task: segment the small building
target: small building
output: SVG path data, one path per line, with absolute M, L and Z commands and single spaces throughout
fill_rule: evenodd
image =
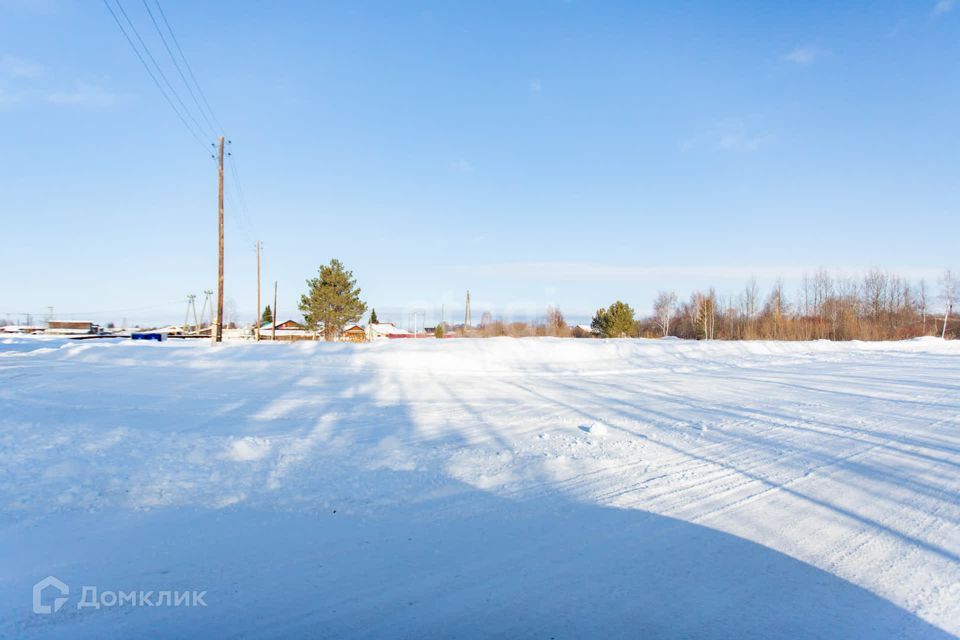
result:
M 8 325 L 0 328 L 0 331 L 7 333 L 36 334 L 40 334 L 45 332 L 45 328 L 41 326 L 27 325 Z
M 593 329 L 590 325 L 579 324 L 572 328 L 572 333 L 573 337 L 579 338 L 590 337 L 594 337 L 599 336 L 599 332 Z
M 50 320 L 46 330 L 47 334 L 68 335 L 87 335 L 99 333 L 99 326 L 87 321 L 60 321 Z
M 410 331 L 396 327 L 394 323 L 388 322 L 386 323 L 372 323 L 367 326 L 367 335 L 369 340 L 382 339 L 412 338 L 416 336 Z
M 303 324 L 292 320 L 288 320 L 277 324 L 275 332 L 272 322 L 261 326 L 259 331 L 260 339 L 268 341 L 274 339 L 274 334 L 277 341 L 290 341 L 313 340 L 320 339 L 320 333 L 306 328 Z
M 365 329 L 359 325 L 351 325 L 343 330 L 340 335 L 340 340 L 346 342 L 352 342 L 361 343 L 367 341 L 367 333 Z

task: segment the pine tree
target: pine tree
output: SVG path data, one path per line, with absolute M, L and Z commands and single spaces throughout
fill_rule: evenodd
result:
M 371 324 L 378 324 L 379 322 L 375 309 L 372 309 L 371 312 L 369 320 L 370 325 Z
M 345 270 L 341 262 L 334 258 L 329 264 L 319 268 L 318 277 L 307 280 L 308 292 L 301 296 L 299 308 L 303 315 L 308 328 L 315 330 L 322 324 L 326 341 L 331 341 L 338 337 L 342 327 L 348 323 L 357 322 L 366 310 L 366 304 L 359 299 L 360 291 L 351 271 Z
M 444 328 L 443 323 L 439 324 L 435 327 L 434 334 L 435 338 L 439 339 L 444 337 Z
M 635 328 L 634 312 L 630 306 L 618 300 L 606 309 L 599 309 L 591 322 L 591 328 L 608 338 L 625 337 L 633 333 Z
M 261 318 L 261 326 L 273 323 L 273 316 L 272 311 L 270 305 L 267 305 L 264 309 Z

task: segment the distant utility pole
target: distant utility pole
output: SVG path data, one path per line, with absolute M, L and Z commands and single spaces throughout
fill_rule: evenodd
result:
M 209 308 L 210 316 L 210 320 L 208 324 L 212 332 L 213 317 L 212 290 L 204 290 L 204 294 L 205 296 L 200 315 L 201 321 L 206 317 L 207 311 Z
M 208 326 L 211 327 L 211 332 L 212 330 L 214 317 L 213 319 L 214 312 L 213 301 L 212 297 L 213 295 L 213 290 L 204 290 L 205 298 L 208 303 L 209 317 Z
M 185 334 L 188 332 L 190 324 L 188 324 L 191 308 L 193 308 L 193 312 L 195 321 L 196 323 L 196 311 L 194 301 L 197 295 L 193 294 L 187 294 L 187 303 L 185 315 L 185 320 L 182 329 L 182 333 Z
M 275 342 L 276 332 L 276 327 L 278 318 L 277 311 L 277 281 L 275 281 L 274 296 L 274 303 L 272 311 L 272 319 L 271 328 L 272 330 L 271 341 Z
M 262 242 L 258 241 L 256 246 L 257 256 L 257 311 L 255 317 L 255 340 L 258 341 L 260 340 L 261 306 L 261 260 Z
M 219 136 L 219 182 L 218 195 L 219 241 L 218 274 L 218 289 L 216 322 L 212 332 L 212 342 L 217 343 L 222 342 L 223 308 L 224 286 L 224 136 Z
M 465 310 L 464 323 L 464 330 L 466 330 L 472 323 L 470 293 L 467 289 L 466 296 Z

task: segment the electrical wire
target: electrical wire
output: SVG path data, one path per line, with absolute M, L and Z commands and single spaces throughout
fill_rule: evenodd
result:
M 166 85 L 169 90 L 180 105 L 184 112 L 194 123 L 198 131 L 202 132 L 203 128 L 197 120 L 190 109 L 186 105 L 176 90 L 169 81 L 163 71 L 150 49 L 139 33 L 132 21 L 127 14 L 119 0 L 115 0 L 118 8 L 149 59 L 154 65 L 160 77 Z
M 143 0 L 143 4 L 154 27 L 175 68 L 202 118 L 208 126 L 209 130 L 213 137 L 218 136 L 218 129 L 214 127 L 199 101 L 193 89 L 185 76 L 158 23 L 146 0 Z
M 120 21 L 117 15 L 107 0 L 103 0 L 104 4 L 110 13 L 121 32 L 148 74 L 170 107 L 175 113 L 190 134 L 204 150 L 205 153 L 210 153 L 206 145 L 191 127 L 187 121 L 174 104 L 160 83 Z
M 155 0 L 155 3 L 162 20 L 170 34 L 173 42 L 182 59 L 187 70 L 188 74 L 193 81 L 202 100 L 208 111 L 211 118 L 216 125 L 215 130 L 222 132 L 224 129 L 210 106 L 205 94 L 197 81 L 195 76 L 189 63 L 161 6 L 159 0 Z

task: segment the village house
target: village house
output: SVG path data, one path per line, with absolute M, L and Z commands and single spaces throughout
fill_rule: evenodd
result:
M 340 341 L 349 342 L 355 342 L 359 343 L 367 341 L 367 332 L 361 325 L 351 325 L 343 330 L 340 335 Z
M 44 333 L 45 328 L 41 326 L 31 325 L 8 325 L 0 328 L 4 333 L 13 333 L 36 334 Z
M 100 330 L 99 326 L 91 322 L 85 321 L 60 321 L 50 320 L 45 333 L 61 335 L 84 335 L 97 334 Z
M 308 329 L 302 324 L 293 320 L 287 320 L 276 325 L 275 331 L 272 323 L 266 323 L 259 328 L 260 339 L 268 341 L 274 339 L 274 334 L 277 341 L 290 341 L 313 340 L 321 339 L 322 335 L 322 329 L 318 331 L 313 331 Z
M 372 323 L 367 326 L 367 335 L 369 340 L 382 339 L 415 338 L 413 333 L 407 330 L 399 328 L 392 322 L 384 323 Z

